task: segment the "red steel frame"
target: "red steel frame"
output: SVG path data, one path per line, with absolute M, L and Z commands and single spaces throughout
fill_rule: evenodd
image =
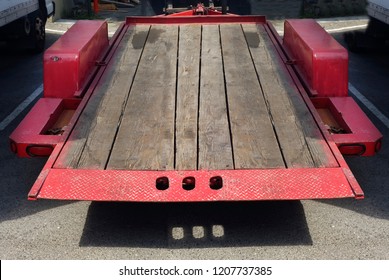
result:
M 90 170 L 54 169 L 53 166 L 72 130 L 66 131 L 62 137 L 63 141 L 57 144 L 30 192 L 28 197 L 31 201 L 40 198 L 74 200 L 125 201 L 150 202 L 174 202 L 255 200 L 318 199 L 353 197 L 360 199 L 364 197 L 363 192 L 349 168 L 332 137 L 326 130 L 302 83 L 291 65 L 285 63 L 286 67 L 315 119 L 339 164 L 338 168 L 267 169 L 249 170 L 148 171 Z M 113 47 L 105 60 L 108 64 L 121 40 L 130 24 L 187 24 L 200 23 L 204 24 L 233 23 L 247 23 L 264 24 L 267 31 L 282 59 L 287 63 L 288 59 L 281 46 L 281 40 L 270 23 L 266 23 L 266 17 L 225 15 L 221 16 L 201 16 L 183 17 L 178 15 L 169 17 L 128 18 L 125 26 L 121 27 L 115 35 Z M 85 94 L 68 127 L 73 128 L 104 72 L 103 66 L 94 78 Z M 168 187 L 165 191 L 157 189 L 156 184 L 160 178 L 168 179 Z M 213 178 L 219 178 L 223 181 L 221 189 L 214 189 L 210 187 Z M 188 178 L 196 180 L 194 189 L 188 191 L 184 185 Z
M 45 179 L 45 187 L 41 189 L 37 186 L 30 191 L 29 198 L 34 199 L 38 198 L 76 200 L 109 201 L 158 202 L 186 202 L 219 201 L 285 200 L 338 198 L 353 197 L 362 198 L 363 194 L 360 189 L 354 189 L 347 187 L 350 183 L 350 179 L 345 175 L 342 168 L 310 168 L 308 169 L 271 169 L 255 170 L 169 171 L 136 171 L 102 170 L 54 169 L 49 170 Z M 158 190 L 155 185 L 159 178 L 168 178 L 170 184 L 166 190 Z M 193 189 L 189 190 L 183 187 L 184 178 L 195 178 L 195 185 Z M 222 178 L 222 186 L 219 190 L 210 187 L 212 178 Z

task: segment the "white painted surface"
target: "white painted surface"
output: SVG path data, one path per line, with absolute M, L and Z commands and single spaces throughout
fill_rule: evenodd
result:
M 21 103 L 3 120 L 0 123 L 0 131 L 4 130 L 12 121 L 18 117 L 20 113 L 21 113 L 38 97 L 43 91 L 43 84 L 42 84 L 31 94 Z
M 362 103 L 366 106 L 366 108 L 370 110 L 388 129 L 389 127 L 389 118 L 386 116 L 372 103 L 360 92 L 350 83 L 349 84 L 349 91 Z

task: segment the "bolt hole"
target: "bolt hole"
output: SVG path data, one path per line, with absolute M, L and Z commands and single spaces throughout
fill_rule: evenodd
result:
M 195 178 L 193 177 L 187 177 L 183 179 L 182 185 L 183 189 L 187 190 L 188 191 L 193 190 L 195 187 Z
M 223 186 L 223 180 L 221 176 L 215 176 L 211 178 L 210 179 L 210 188 L 214 190 L 218 190 L 222 188 Z
M 162 190 L 167 190 L 169 187 L 169 179 L 166 177 L 160 177 L 156 179 L 156 188 L 159 190 L 164 191 Z

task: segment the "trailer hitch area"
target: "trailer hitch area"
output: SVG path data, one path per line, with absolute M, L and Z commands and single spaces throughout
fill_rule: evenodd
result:
M 206 14 L 206 10 L 203 4 L 202 3 L 198 3 L 194 10 L 194 14 L 197 15 L 202 15 Z
M 228 9 L 227 2 L 226 0 L 222 0 L 221 2 L 221 6 L 215 6 L 214 1 L 210 0 L 208 6 L 201 2 L 203 1 L 198 1 L 197 5 L 191 5 L 183 7 L 174 7 L 172 3 L 172 1 L 167 1 L 167 2 L 164 9 L 164 13 L 167 15 L 184 12 L 190 11 L 193 13 L 190 15 L 207 15 L 216 13 L 217 14 L 227 14 Z

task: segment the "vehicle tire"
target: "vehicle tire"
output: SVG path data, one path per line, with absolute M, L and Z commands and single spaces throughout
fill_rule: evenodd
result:
M 356 53 L 361 52 L 361 48 L 359 42 L 359 40 L 361 36 L 357 36 L 360 35 L 356 32 L 349 32 L 344 34 L 344 39 L 346 43 L 349 50 L 350 51 Z
M 369 18 L 369 22 L 365 33 L 374 38 L 380 39 L 384 39 L 388 40 L 389 38 L 389 25 L 375 18 L 371 17 Z
M 227 0 L 221 0 L 222 14 L 227 14 L 227 7 L 228 5 Z
M 45 50 L 45 42 L 46 36 L 45 31 L 46 19 L 44 16 L 43 12 L 39 10 L 39 11 L 36 12 L 31 14 L 30 17 L 31 30 L 29 36 L 28 36 L 31 43 L 31 47 L 33 51 L 34 52 L 39 53 Z

